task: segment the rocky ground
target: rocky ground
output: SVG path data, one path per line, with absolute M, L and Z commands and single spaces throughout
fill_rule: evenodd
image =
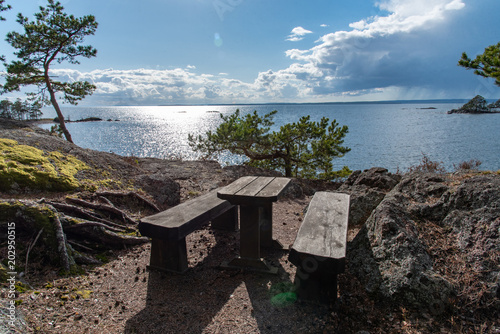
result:
M 340 191 L 351 194 L 348 258 L 346 272 L 339 276 L 339 298 L 328 306 L 296 301 L 293 294 L 294 267 L 288 260 L 288 251 L 266 251 L 263 256 L 281 269 L 273 276 L 221 269 L 220 263 L 233 257 L 238 252 L 238 232 L 215 232 L 208 226 L 188 236 L 190 270 L 184 275 L 164 274 L 146 270 L 150 249 L 149 243 L 87 252 L 101 260 L 101 264 L 81 265 L 81 273 L 61 276 L 58 267 L 44 262 L 33 251 L 25 268 L 26 248 L 33 240 L 33 235 L 19 236 L 18 264 L 24 273 L 17 287 L 16 327 L 10 327 L 4 322 L 9 311 L 4 307 L 0 333 L 309 333 L 477 333 L 500 333 L 499 310 L 500 216 L 500 174 L 491 172 L 429 173 L 420 171 L 413 174 L 395 175 L 380 167 L 356 172 L 343 184 L 326 183 L 295 180 L 287 194 L 274 207 L 274 235 L 284 246 L 292 243 L 302 220 L 304 211 L 314 192 L 319 190 Z M 19 199 L 64 201 L 69 193 L 73 196 L 89 195 L 93 191 L 136 191 L 164 209 L 229 183 L 243 175 L 270 173 L 241 166 L 222 168 L 215 162 L 168 161 L 156 159 L 125 158 L 112 154 L 81 149 L 34 127 L 4 123 L 0 127 L 0 138 L 7 138 L 48 152 L 57 151 L 72 155 L 92 167 L 77 174 L 78 180 L 83 180 L 80 187 L 69 192 L 30 191 L 18 188 L 2 189 L 0 201 Z M 136 220 L 149 212 L 119 207 Z M 2 303 L 9 302 L 9 286 L 2 284 Z M 2 237 L 0 247 L 1 259 L 7 258 L 6 243 Z M 1 233 L 5 234 L 5 219 L 0 218 Z

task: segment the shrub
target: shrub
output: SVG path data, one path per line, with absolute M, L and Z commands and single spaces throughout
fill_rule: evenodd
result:
M 439 162 L 433 161 L 428 157 L 424 154 L 423 154 L 420 165 L 414 166 L 409 167 L 408 172 L 426 172 L 445 173 L 446 171 L 442 162 Z

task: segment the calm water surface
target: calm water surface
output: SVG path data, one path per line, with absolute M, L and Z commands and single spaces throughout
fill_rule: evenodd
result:
M 66 124 L 75 143 L 82 147 L 128 156 L 168 158 L 198 159 L 200 155 L 192 151 L 188 144 L 188 134 L 202 134 L 217 127 L 221 121 L 220 114 L 230 114 L 238 108 L 243 113 L 259 111 L 262 115 L 273 110 L 279 110 L 274 120 L 276 129 L 283 124 L 297 121 L 301 116 L 310 115 L 313 121 L 326 117 L 350 128 L 344 144 L 352 149 L 345 157 L 334 160 L 339 169 L 345 165 L 354 170 L 380 166 L 392 171 L 401 170 L 419 164 L 424 154 L 432 160 L 442 162 L 446 169 L 452 170 L 454 164 L 473 159 L 482 161 L 481 170 L 500 170 L 500 114 L 480 115 L 448 115 L 446 111 L 463 105 L 450 103 L 386 104 L 320 104 L 274 105 L 210 106 L 107 107 L 63 107 L 64 117 L 74 120 L 90 117 L 98 117 L 112 121 L 72 123 Z M 234 164 L 242 162 L 242 158 L 226 154 L 217 159 L 223 164 Z M 49 108 L 45 108 L 43 117 L 54 117 L 55 113 Z M 41 125 L 49 130 L 51 124 Z

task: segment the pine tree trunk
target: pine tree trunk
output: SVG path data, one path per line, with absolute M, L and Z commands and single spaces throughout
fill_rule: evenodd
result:
M 60 127 L 67 141 L 73 143 L 73 141 L 71 135 L 67 129 L 65 124 L 65 120 L 56 98 L 55 93 L 49 78 L 48 71 L 48 67 L 46 67 L 45 70 L 45 82 L 50 95 L 50 100 L 57 114 L 59 121 Z

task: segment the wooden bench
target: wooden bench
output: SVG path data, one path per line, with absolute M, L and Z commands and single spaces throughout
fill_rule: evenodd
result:
M 217 198 L 217 190 L 190 200 L 157 214 L 143 218 L 139 224 L 139 230 L 141 234 L 152 238 L 150 262 L 149 268 L 164 271 L 182 273 L 188 269 L 186 242 L 186 236 L 211 221 L 212 228 L 237 231 L 238 223 L 237 207 L 224 200 Z
M 337 295 L 337 274 L 342 273 L 345 267 L 345 261 L 350 198 L 348 194 L 325 192 L 316 192 L 310 203 L 305 216 L 289 254 L 289 259 L 297 268 L 295 279 L 295 286 L 297 295 L 300 299 L 328 303 L 335 300 Z

